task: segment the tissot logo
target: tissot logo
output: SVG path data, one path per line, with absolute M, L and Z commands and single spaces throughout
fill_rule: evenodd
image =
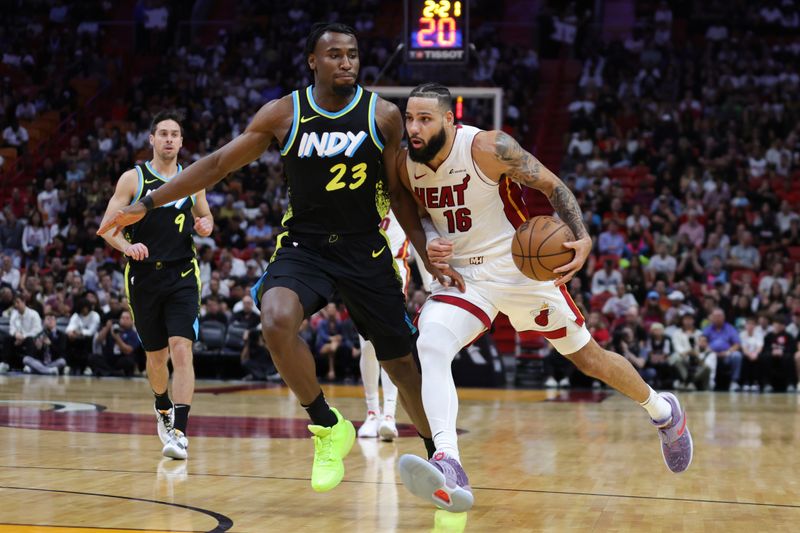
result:
M 414 59 L 437 60 L 459 60 L 464 58 L 464 50 L 423 50 L 421 51 L 414 51 L 413 54 Z

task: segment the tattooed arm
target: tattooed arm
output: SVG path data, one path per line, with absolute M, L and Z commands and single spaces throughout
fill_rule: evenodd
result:
M 591 251 L 592 241 L 584 224 L 582 212 L 575 197 L 563 181 L 543 165 L 533 156 L 522 148 L 517 141 L 503 131 L 488 131 L 477 134 L 472 147 L 473 159 L 481 171 L 491 179 L 498 182 L 506 177 L 522 185 L 541 191 L 548 199 L 561 220 L 572 230 L 577 240 L 564 244 L 575 251 L 575 257 L 571 262 L 554 271 L 562 276 L 556 281 L 556 285 L 561 285 L 569 281 L 582 267 Z

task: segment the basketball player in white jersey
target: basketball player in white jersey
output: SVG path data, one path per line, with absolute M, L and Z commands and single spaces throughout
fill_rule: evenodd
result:
M 464 277 L 466 293 L 432 282 L 432 295 L 420 311 L 417 347 L 421 364 L 423 402 L 437 450 L 430 462 L 412 455 L 401 456 L 399 465 L 402 481 L 411 492 L 449 511 L 460 512 L 472 507 L 473 497 L 466 474 L 461 466 L 456 431 L 458 401 L 450 364 L 459 350 L 489 329 L 498 311 L 506 314 L 517 331 L 536 330 L 586 374 L 604 382 L 642 405 L 659 431 L 664 459 L 671 472 L 682 472 L 688 468 L 692 458 L 692 440 L 686 425 L 686 416 L 674 394 L 657 393 L 645 383 L 627 360 L 615 353 L 602 349 L 592 338 L 564 285 L 582 266 L 591 251 L 592 241 L 582 221 L 582 213 L 574 196 L 564 183 L 504 132 L 454 126 L 449 89 L 430 82 L 412 90 L 404 117 L 410 145 L 405 161 L 399 162 L 401 178 L 422 204 L 427 215 L 422 221 L 427 235 L 427 253 L 433 264 L 449 264 Z M 555 271 L 562 275 L 555 283 L 530 280 L 515 267 L 510 250 L 515 228 L 527 219 L 520 192 L 520 184 L 537 189 L 547 196 L 557 214 L 578 239 L 564 245 L 575 250 L 575 260 Z
M 373 344 L 359 335 L 361 351 L 360 368 L 364 388 L 367 407 L 367 415 L 357 434 L 359 438 L 375 438 L 379 436 L 385 441 L 393 441 L 398 435 L 395 419 L 398 390 L 385 371 L 380 367 Z M 410 272 L 408 264 L 409 249 L 410 243 L 391 209 L 379 224 L 381 228 L 387 236 L 397 269 L 403 284 L 403 291 L 406 296 L 410 277 Z M 383 413 L 379 407 L 379 393 L 378 389 L 379 379 L 383 389 Z

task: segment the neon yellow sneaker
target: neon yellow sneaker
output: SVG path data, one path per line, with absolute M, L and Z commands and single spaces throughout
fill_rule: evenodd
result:
M 445 510 L 439 509 L 435 511 L 434 518 L 434 526 L 430 531 L 430 533 L 462 533 L 466 530 L 468 512 L 453 513 Z
M 355 440 L 355 430 L 353 424 L 342 416 L 335 408 L 331 408 L 339 421 L 332 427 L 325 427 L 317 425 L 308 425 L 308 429 L 313 435 L 315 450 L 311 479 L 312 488 L 318 492 L 326 492 L 336 487 L 342 481 L 345 471 L 343 460 L 351 450 Z

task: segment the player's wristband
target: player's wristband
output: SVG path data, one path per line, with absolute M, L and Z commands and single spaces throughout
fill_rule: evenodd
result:
M 434 239 L 441 237 L 436 230 L 430 218 L 426 217 L 421 220 L 421 225 L 426 236 L 426 241 L 430 242 Z
M 145 207 L 147 211 L 154 209 L 154 202 L 151 196 L 148 195 L 141 199 L 140 201 Z

